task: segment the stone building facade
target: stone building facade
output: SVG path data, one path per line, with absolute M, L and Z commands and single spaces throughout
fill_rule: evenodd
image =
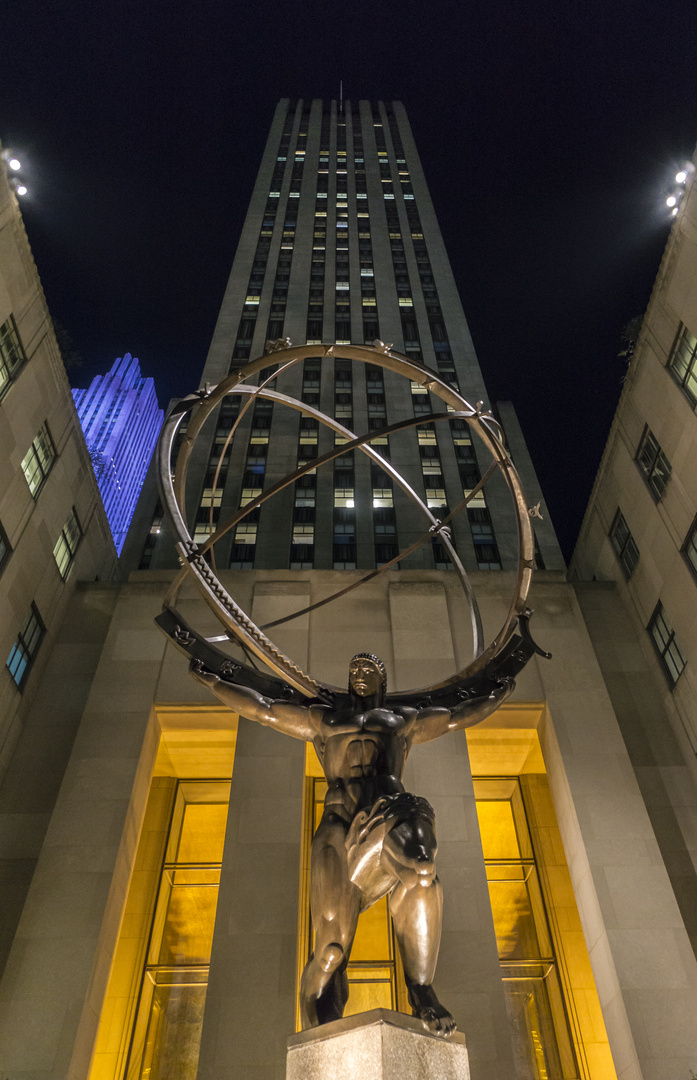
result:
M 42 686 L 61 670 L 79 673 L 79 690 L 66 703 L 64 773 L 0 986 L 0 1067 L 10 1080 L 134 1080 L 140 1078 L 282 1080 L 287 1036 L 296 1029 L 298 975 L 312 945 L 308 897 L 309 844 L 324 790 L 314 750 L 222 709 L 188 673 L 185 661 L 153 624 L 177 569 L 153 494 L 145 494 L 121 561 L 133 568 L 126 582 L 90 582 L 74 593 L 58 669 L 47 668 Z M 599 635 L 592 615 L 615 604 L 612 582 L 569 583 L 543 502 L 537 524 L 538 566 L 531 594 L 534 636 L 554 657 L 532 659 L 507 703 L 481 726 L 415 749 L 407 765 L 406 787 L 429 799 L 436 811 L 445 914 L 436 988 L 467 1038 L 473 1080 L 556 1078 L 586 1080 L 684 1080 L 697 1065 L 697 963 L 665 836 L 670 829 L 645 798 L 654 761 L 642 774 L 610 664 L 641 646 L 636 632 L 610 620 Z M 469 400 L 487 399 L 404 111 L 399 104 L 282 102 L 277 111 L 202 381 L 215 382 L 262 351 L 266 339 L 354 343 L 380 337 L 455 382 Z M 407 544 L 422 526 L 390 496 L 358 458 L 317 476 L 313 493 L 262 506 L 252 544 L 233 536 L 221 550 L 220 579 L 260 626 L 312 605 L 386 560 L 377 544 Z M 277 627 L 274 640 L 285 653 L 328 683 L 343 685 L 350 656 L 366 649 L 384 658 L 391 688 L 427 685 L 466 665 L 472 647 L 468 610 L 455 575 L 430 540 L 416 560 L 385 571 L 352 593 Z M 216 428 L 192 459 L 191 525 L 201 540 L 254 483 L 264 487 L 301 461 L 312 428 L 275 414 L 252 416 L 223 451 L 233 420 L 221 407 Z M 454 539 L 480 603 L 487 640 L 503 622 L 515 581 L 514 529 L 495 485 L 474 517 L 463 517 Z M 417 411 L 422 395 L 395 381 L 381 389 L 367 366 L 342 364 L 340 343 L 329 365 L 288 372 L 290 393 L 317 395 L 333 417 L 350 406 L 355 429 L 372 430 Z M 458 425 L 431 439 L 389 440 L 385 452 L 435 508 L 455 506 L 484 465 Z M 379 1005 L 405 1008 L 403 981 L 386 912 L 378 906 L 362 916 L 349 974 L 351 1012 Z M 542 500 L 513 410 L 504 403 L 497 408 L 532 505 Z M 680 795 L 686 829 L 694 817 L 694 781 L 685 756 L 659 775 Z M 203 600 L 187 585 L 177 604 L 186 621 L 210 637 L 221 631 Z M 227 453 L 220 505 L 209 480 Z M 394 524 L 394 540 L 377 539 L 376 525 Z M 641 703 L 629 719 L 643 724 Z
M 0 158 L 0 653 L 4 665 L 0 677 L 0 897 L 0 954 L 5 958 L 44 836 L 66 760 L 66 693 L 79 697 L 76 673 L 57 666 L 52 683 L 46 674 L 60 655 L 68 607 L 80 580 L 112 580 L 116 571 L 116 554 L 70 392 L 70 388 L 16 198 Z
M 692 163 L 679 174 L 673 199 L 677 203 L 673 224 L 641 329 L 629 363 L 621 397 L 576 546 L 570 571 L 636 774 L 693 946 L 697 945 L 697 840 L 695 834 L 695 793 L 697 741 L 697 632 L 693 608 L 697 595 L 697 245 L 697 194 Z

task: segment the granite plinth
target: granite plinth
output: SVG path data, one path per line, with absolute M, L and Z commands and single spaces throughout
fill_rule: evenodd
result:
M 324 1025 L 289 1038 L 288 1045 L 286 1080 L 420 1080 L 471 1080 L 464 1035 L 456 1032 L 446 1040 L 429 1032 L 420 1020 L 391 1010 L 377 1009 Z

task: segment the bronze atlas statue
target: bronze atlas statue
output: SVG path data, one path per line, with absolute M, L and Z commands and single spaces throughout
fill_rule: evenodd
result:
M 434 372 L 377 341 L 373 347 L 340 346 L 342 358 L 381 365 L 422 384 L 450 407 L 357 436 L 320 412 L 267 386 L 305 356 L 334 356 L 334 346 L 292 346 L 286 341 L 272 344 L 274 373 L 259 385 L 248 382 L 270 363 L 267 355 L 238 369 L 219 385 L 182 400 L 165 423 L 158 448 L 161 497 L 176 537 L 183 568 L 169 591 L 158 625 L 190 657 L 192 674 L 237 714 L 314 745 L 328 782 L 323 814 L 313 839 L 311 861 L 311 917 L 316 942 L 301 979 L 301 1012 L 304 1029 L 341 1018 L 348 996 L 347 968 L 359 914 L 386 895 L 402 959 L 412 1012 L 433 1032 L 447 1037 L 455 1028 L 453 1018 L 437 999 L 433 983 L 441 935 L 442 893 L 435 866 L 437 845 L 433 810 L 426 800 L 405 791 L 401 778 L 411 746 L 474 725 L 490 715 L 513 690 L 515 676 L 538 649 L 529 634 L 526 600 L 534 561 L 531 515 L 496 420 L 478 404 L 474 408 Z M 359 653 L 349 662 L 348 691 L 319 682 L 279 651 L 232 598 L 216 576 L 213 545 L 254 508 L 305 473 L 356 447 L 378 463 L 420 508 L 428 524 L 423 536 L 398 559 L 436 535 L 444 544 L 460 578 L 471 615 L 474 658 L 467 667 L 434 686 L 388 694 L 384 662 L 370 653 Z M 186 475 L 191 450 L 205 420 L 227 394 L 246 399 L 228 443 L 243 413 L 259 395 L 315 416 L 346 440 L 326 454 L 308 461 L 215 527 L 211 518 L 211 537 L 200 547 L 193 542 L 183 516 Z M 496 470 L 502 473 L 512 496 L 518 524 L 519 560 L 515 592 L 504 625 L 491 643 L 485 648 L 477 603 L 446 526 L 472 500 Z M 378 435 L 452 417 L 464 419 L 492 455 L 490 468 L 454 511 L 439 521 L 401 475 L 369 445 Z M 205 639 L 184 621 L 174 606 L 180 586 L 190 573 L 226 631 L 218 637 Z M 318 602 L 272 624 L 288 621 L 342 595 L 396 563 L 397 559 Z M 265 672 L 216 648 L 217 642 L 233 643 L 265 662 Z M 189 417 L 187 430 L 174 467 L 171 450 L 182 418 Z

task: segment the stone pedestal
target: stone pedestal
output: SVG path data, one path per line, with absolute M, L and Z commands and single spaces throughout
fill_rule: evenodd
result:
M 471 1080 L 464 1036 L 457 1031 L 447 1040 L 431 1034 L 418 1019 L 391 1010 L 377 1009 L 327 1024 L 289 1038 L 288 1045 L 286 1080 L 419 1080 Z

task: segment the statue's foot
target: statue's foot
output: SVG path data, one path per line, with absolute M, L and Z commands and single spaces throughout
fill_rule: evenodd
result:
M 413 984 L 408 987 L 409 1000 L 412 1007 L 412 1015 L 422 1020 L 426 1027 L 435 1034 L 444 1037 L 450 1036 L 456 1028 L 452 1015 L 442 1006 L 430 984 Z

